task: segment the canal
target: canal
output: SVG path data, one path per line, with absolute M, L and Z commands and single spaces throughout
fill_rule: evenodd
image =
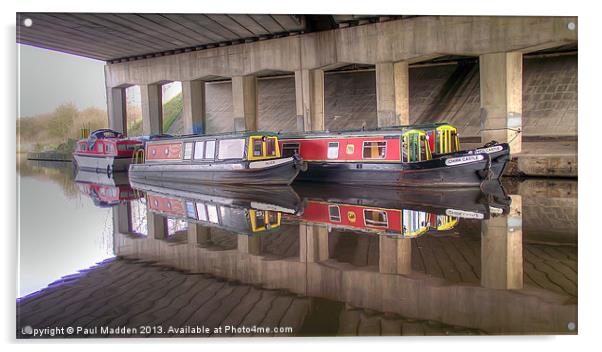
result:
M 126 176 L 74 172 L 70 163 L 35 162 L 19 159 L 19 253 L 17 301 L 17 337 L 29 338 L 35 329 L 58 328 L 43 332 L 44 337 L 291 336 L 528 334 L 577 334 L 577 181 L 560 179 L 505 179 L 503 187 L 490 186 L 486 194 L 478 190 L 447 191 L 352 188 L 333 185 L 294 184 L 292 188 L 234 189 L 168 184 L 130 184 Z

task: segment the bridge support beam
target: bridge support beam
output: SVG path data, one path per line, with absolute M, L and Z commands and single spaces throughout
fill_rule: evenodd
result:
M 320 131 L 325 129 L 324 87 L 324 71 L 318 69 L 314 70 L 301 70 L 295 71 L 295 84 L 296 100 L 297 122 L 297 129 L 300 131 Z
M 324 261 L 329 259 L 328 236 L 328 230 L 326 227 L 313 225 L 300 224 L 299 227 L 300 243 L 300 262 L 305 262 L 312 263 Z
M 196 80 L 192 81 L 182 81 L 183 109 L 184 133 L 189 134 L 203 134 L 206 132 L 205 111 L 205 82 L 201 80 Z
M 511 195 L 512 200 L 510 212 L 507 216 L 498 216 L 482 222 L 481 235 L 481 285 L 484 287 L 498 289 L 523 289 L 523 254 L 522 231 L 522 200 L 520 195 Z
M 118 233 L 131 233 L 131 207 L 129 202 L 126 203 L 118 204 L 117 206 L 113 207 L 112 211 L 113 219 L 113 228 L 116 229 Z
M 376 63 L 376 84 L 377 106 L 377 123 L 379 127 L 383 127 L 409 124 L 409 75 L 408 62 L 403 61 L 394 63 L 392 62 Z
M 198 224 L 197 223 L 189 222 L 187 232 L 187 243 L 192 246 L 201 245 L 207 243 L 210 239 L 209 228 Z
M 261 236 L 237 235 L 237 239 L 238 243 L 237 247 L 239 252 L 255 255 L 261 255 Z
M 107 108 L 109 120 L 109 128 L 127 135 L 127 120 L 126 97 L 126 92 L 125 88 L 107 88 Z
M 379 236 L 379 272 L 385 274 L 408 274 L 412 271 L 411 260 L 412 239 L 407 238 L 391 238 L 384 236 Z
M 163 133 L 162 128 L 163 121 L 162 120 L 162 89 L 160 84 L 150 84 L 148 85 L 140 85 L 142 120 L 142 124 L 143 134 L 146 135 L 158 134 Z
M 147 238 L 152 239 L 156 239 L 161 240 L 167 238 L 167 221 L 164 217 L 152 212 L 149 210 L 147 210 Z
M 485 143 L 493 140 L 510 143 L 510 150 L 512 154 L 520 153 L 522 141 L 520 132 L 522 128 L 522 86 L 523 64 L 523 54 L 519 52 L 509 52 L 479 55 L 480 82 L 481 118 L 481 142 Z
M 232 91 L 234 120 L 234 131 L 257 131 L 258 106 L 257 83 L 257 77 L 253 75 L 247 75 L 245 76 L 236 76 L 232 77 Z

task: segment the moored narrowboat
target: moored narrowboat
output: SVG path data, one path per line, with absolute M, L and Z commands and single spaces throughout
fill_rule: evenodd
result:
M 117 173 L 110 175 L 103 173 L 92 172 L 83 170 L 77 170 L 75 177 L 75 182 L 80 192 L 90 197 L 96 207 L 111 207 L 116 205 L 134 200 L 139 198 L 139 194 L 130 186 L 126 173 Z
M 158 181 L 142 182 L 132 181 L 132 185 L 136 190 L 143 191 L 147 209 L 157 214 L 203 225 L 209 227 L 214 227 L 241 234 L 254 235 L 277 231 L 280 226 L 283 214 L 298 214 L 302 212 L 302 204 L 296 193 L 288 186 L 264 187 L 247 187 L 204 185 L 195 185 L 188 183 L 162 182 Z
M 143 141 L 136 139 L 126 138 L 120 133 L 116 131 L 108 129 L 101 129 L 93 132 L 88 138 L 77 141 L 75 150 L 73 154 L 75 164 L 78 169 L 97 172 L 103 172 L 109 174 L 116 171 L 127 171 L 129 165 L 136 150 L 143 147 Z
M 418 237 L 428 232 L 440 234 L 449 231 L 455 227 L 461 219 L 473 219 L 482 220 L 509 212 L 510 199 L 499 182 L 492 181 L 489 185 L 487 194 L 478 188 L 440 188 L 434 189 L 414 188 L 363 187 L 343 185 L 316 184 L 301 182 L 295 183 L 294 188 L 306 205 L 302 214 L 297 217 L 302 222 L 317 225 L 321 225 L 340 230 L 360 231 L 382 235 L 412 238 Z M 287 215 L 287 220 L 295 220 Z
M 493 143 L 473 150 L 460 150 L 457 130 L 449 124 L 441 123 L 428 125 L 403 126 L 365 131 L 319 132 L 280 135 L 280 143 L 284 156 L 299 155 L 307 164 L 307 171 L 300 174 L 298 179 L 307 181 L 332 182 L 345 184 L 430 187 L 444 187 L 479 186 L 484 180 L 499 179 L 509 158 L 509 149 L 508 144 Z
M 298 156 L 282 157 L 277 135 L 272 133 L 256 132 L 246 132 L 215 135 L 196 135 L 167 138 L 159 138 L 147 141 L 143 150 L 129 169 L 131 179 L 150 179 L 183 182 L 220 184 L 275 185 L 289 185 L 294 180 L 302 166 L 302 162 Z

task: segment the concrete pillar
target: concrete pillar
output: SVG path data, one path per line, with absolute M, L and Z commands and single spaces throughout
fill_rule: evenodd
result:
M 389 62 L 376 64 L 376 83 L 377 105 L 377 112 L 378 126 L 381 127 L 403 125 L 407 125 L 410 123 L 409 118 L 409 71 L 407 62 L 404 61 L 395 63 Z
M 239 252 L 255 255 L 261 255 L 261 236 L 237 235 L 237 239 L 238 243 L 237 248 Z
M 109 120 L 109 128 L 127 135 L 127 115 L 126 96 L 126 92 L 125 88 L 107 88 L 107 108 Z
M 411 258 L 412 240 L 408 238 L 392 238 L 384 236 L 379 236 L 379 272 L 385 274 L 410 274 L 412 269 L 411 264 Z
M 184 131 L 185 134 L 204 134 L 206 130 L 205 115 L 205 82 L 200 80 L 193 81 L 182 81 L 183 109 Z
M 295 72 L 296 112 L 297 110 L 297 129 L 301 131 L 320 131 L 325 129 L 324 72 L 323 70 L 300 70 Z
M 194 246 L 204 244 L 210 241 L 210 237 L 209 228 L 193 222 L 189 222 L 187 232 L 188 236 L 187 237 L 187 243 Z
M 131 208 L 130 203 L 122 203 L 112 208 L 113 222 L 113 229 L 120 233 L 130 233 L 132 228 L 131 225 Z
M 481 232 L 481 285 L 484 287 L 498 289 L 519 289 L 523 288 L 523 256 L 522 233 L 522 200 L 520 195 L 511 195 L 512 200 L 510 212 L 507 216 L 499 216 L 491 218 L 482 222 Z
M 237 131 L 257 131 L 258 104 L 257 85 L 257 80 L 256 76 L 250 75 L 245 76 L 236 76 L 232 77 L 232 90 L 234 119 L 234 130 Z
M 154 213 L 147 209 L 147 234 L 149 239 L 159 239 L 159 240 L 167 238 L 167 220 L 162 216 Z
M 518 131 L 522 130 L 522 83 L 523 57 L 522 53 L 511 52 L 507 53 L 486 54 L 479 56 L 481 115 L 481 142 L 485 143 L 493 140 L 510 143 L 510 150 L 513 155 L 521 152 L 521 135 Z
M 313 225 L 299 224 L 300 244 L 300 261 L 313 263 L 323 261 L 329 259 L 328 236 L 328 230 L 326 227 Z
M 140 85 L 141 99 L 142 123 L 143 135 L 162 134 L 162 92 L 161 85 L 157 84 L 151 84 L 149 85 Z

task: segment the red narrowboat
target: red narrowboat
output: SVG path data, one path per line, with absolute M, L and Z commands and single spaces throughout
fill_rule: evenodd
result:
M 394 186 L 446 187 L 469 186 L 478 186 L 485 180 L 498 179 L 502 174 L 509 157 L 509 144 L 491 143 L 482 148 L 460 151 L 457 130 L 448 124 L 441 123 L 428 125 L 404 126 L 371 130 L 332 132 L 314 132 L 294 134 L 284 134 L 279 137 L 283 156 L 299 155 L 307 164 L 307 171 L 300 174 L 298 180 L 341 183 L 345 184 L 366 185 L 372 184 Z
M 90 197 L 97 207 L 110 207 L 139 198 L 139 194 L 131 187 L 128 181 L 127 175 L 123 173 L 118 173 L 111 175 L 104 173 L 100 173 L 78 170 L 75 178 L 75 182 L 80 192 Z
M 110 174 L 115 171 L 127 171 L 128 167 L 132 160 L 132 157 L 135 151 L 143 147 L 143 143 L 141 140 L 125 138 L 121 133 L 108 129 L 101 129 L 93 132 L 89 138 L 77 141 L 75 150 L 73 154 L 75 163 L 78 169 L 99 172 L 103 172 Z
M 368 232 L 386 235 L 414 238 L 430 231 L 448 231 L 455 227 L 460 219 L 484 219 L 509 212 L 510 199 L 501 185 L 490 183 L 489 193 L 485 193 L 478 188 L 439 188 L 435 189 L 415 188 L 357 187 L 357 186 L 321 184 L 298 182 L 293 187 L 306 204 L 302 215 L 298 217 L 302 222 L 319 225 L 323 225 L 338 229 Z M 294 222 L 295 217 L 286 217 Z

